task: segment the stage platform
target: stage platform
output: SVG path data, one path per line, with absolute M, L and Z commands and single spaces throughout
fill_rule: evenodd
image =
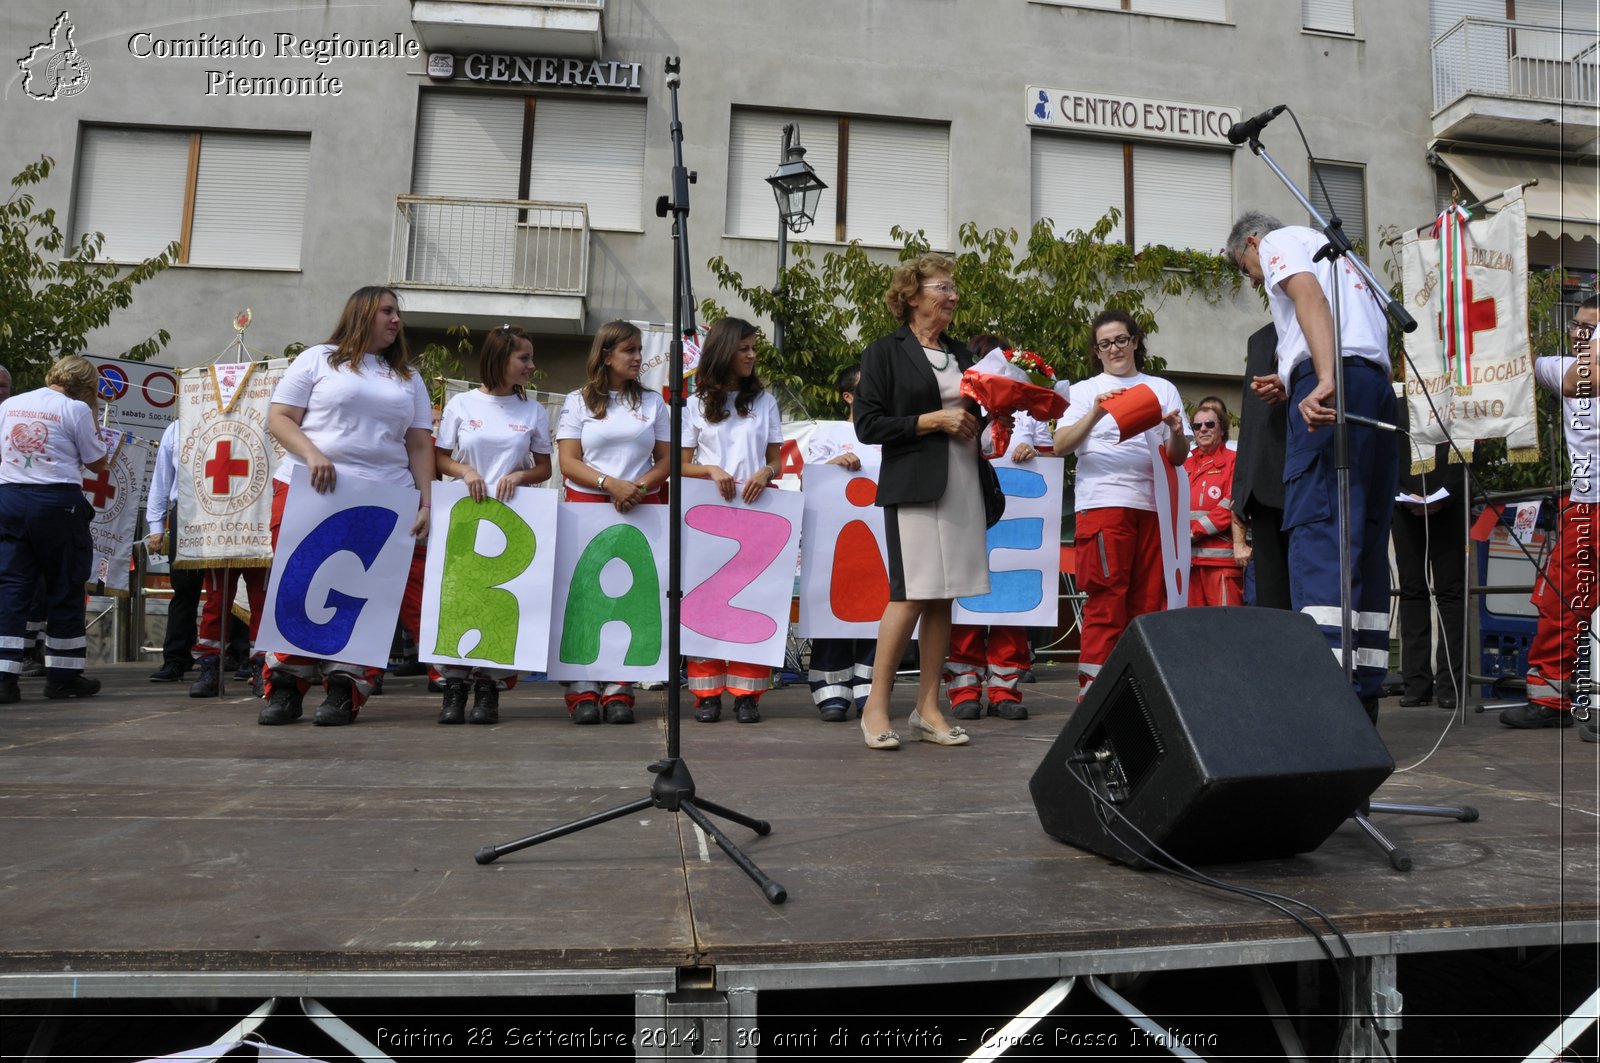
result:
M 97 998 L 412 998 L 633 995 L 639 1015 L 669 1013 L 675 993 L 727 993 L 735 1016 L 764 991 L 1058 978 L 1318 960 L 1318 946 L 1286 919 L 1254 903 L 1118 864 L 1058 842 L 1041 831 L 1026 783 L 1074 707 L 1071 669 L 1044 666 L 1026 692 L 1029 721 L 979 720 L 967 748 L 913 744 L 893 754 L 866 750 L 856 724 L 820 723 L 803 684 L 769 693 L 760 725 L 683 723 L 683 751 L 703 797 L 772 823 L 768 837 L 725 823 L 729 836 L 789 893 L 775 906 L 685 818 L 654 808 L 478 866 L 474 852 L 645 796 L 664 745 L 663 693 L 641 693 L 638 725 L 572 727 L 553 683 L 528 684 L 503 696 L 500 725 L 439 727 L 422 678 L 391 679 L 354 727 L 334 728 L 260 726 L 244 683 L 219 700 L 190 700 L 183 685 L 147 683 L 148 665 L 97 668 L 106 690 L 91 700 L 46 702 L 40 680 L 23 680 L 24 701 L 0 709 L 0 998 L 37 1001 Z M 1379 727 L 1400 769 L 1374 796 L 1384 801 L 1477 806 L 1479 822 L 1378 816 L 1379 825 L 1415 858 L 1410 873 L 1395 872 L 1352 823 L 1310 855 L 1206 869 L 1226 881 L 1294 896 L 1325 911 L 1384 982 L 1383 963 L 1409 953 L 1595 942 L 1597 910 L 1597 752 L 1573 731 L 1507 732 L 1489 715 L 1400 708 L 1388 700 Z M 912 692 L 904 686 L 895 709 L 902 720 Z

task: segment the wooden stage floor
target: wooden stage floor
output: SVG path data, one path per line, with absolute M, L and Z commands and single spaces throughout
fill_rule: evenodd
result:
M 258 727 L 254 699 L 190 700 L 183 686 L 146 682 L 147 665 L 101 668 L 106 692 L 88 701 L 43 701 L 40 680 L 23 680 L 24 701 L 0 711 L 0 998 L 321 993 L 440 997 L 535 991 L 578 993 L 672 984 L 682 967 L 740 971 L 746 985 L 906 984 L 951 974 L 973 979 L 1314 959 L 1319 953 L 1286 920 L 1256 905 L 1083 853 L 1042 833 L 1026 783 L 1073 708 L 1070 670 L 1047 666 L 1026 693 L 1032 719 L 978 721 L 968 748 L 913 745 L 894 754 L 865 750 L 855 724 L 821 724 L 802 685 L 770 693 L 759 726 L 683 724 L 683 750 L 703 797 L 772 822 L 767 838 L 728 824 L 728 835 L 789 892 L 776 907 L 686 819 L 654 808 L 478 866 L 474 851 L 644 797 L 665 739 L 661 693 L 642 693 L 637 726 L 570 726 L 554 684 L 535 684 L 505 695 L 500 726 L 439 727 L 422 678 L 393 679 L 353 727 Z M 1597 909 L 1597 748 L 1570 731 L 1509 732 L 1484 713 L 1454 721 L 1438 708 L 1402 709 L 1387 701 L 1380 730 L 1402 770 L 1377 792 L 1382 801 L 1477 805 L 1480 822 L 1381 817 L 1381 825 L 1416 858 L 1413 872 L 1396 873 L 1351 823 L 1311 855 L 1209 869 L 1227 880 L 1292 895 L 1322 908 L 1367 955 L 1594 940 Z

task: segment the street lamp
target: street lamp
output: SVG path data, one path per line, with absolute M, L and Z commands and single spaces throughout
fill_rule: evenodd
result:
M 783 348 L 783 323 L 781 305 L 783 294 L 783 275 L 786 265 L 788 234 L 792 232 L 798 234 L 808 229 L 813 221 L 821 193 L 827 186 L 804 159 L 805 149 L 801 146 L 797 123 L 788 123 L 783 126 L 780 166 L 766 181 L 773 187 L 780 218 L 778 253 L 778 284 L 774 291 L 780 305 L 779 312 L 774 315 L 774 346 L 781 355 Z

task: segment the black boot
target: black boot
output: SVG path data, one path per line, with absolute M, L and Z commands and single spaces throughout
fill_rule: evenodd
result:
M 353 701 L 353 679 L 348 674 L 336 673 L 328 677 L 326 687 L 326 698 L 316 711 L 313 722 L 317 726 L 343 726 L 355 722 L 356 712 Z
M 303 695 L 299 690 L 297 680 L 291 676 L 273 681 L 272 688 L 268 693 L 266 703 L 258 715 L 258 724 L 266 726 L 286 725 L 299 719 L 303 712 Z
M 198 678 L 189 687 L 189 697 L 194 698 L 214 698 L 218 696 L 219 688 L 219 658 L 213 655 L 200 658 Z
M 0 704 L 10 704 L 20 701 L 20 691 L 16 673 L 0 673 Z
M 465 720 L 466 690 L 466 681 L 462 678 L 450 678 L 445 681 L 442 704 L 437 723 L 444 725 L 462 724 Z
M 44 689 L 44 697 L 51 699 L 61 699 L 93 696 L 99 692 L 102 685 L 99 680 L 87 677 L 80 672 L 73 674 L 68 680 L 58 681 L 47 678 Z
M 499 690 L 497 681 L 490 678 L 478 678 L 474 685 L 474 701 L 467 718 L 468 724 L 496 724 L 499 720 L 498 704 Z

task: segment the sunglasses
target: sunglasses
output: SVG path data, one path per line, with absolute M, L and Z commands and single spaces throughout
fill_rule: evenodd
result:
M 1207 421 L 1198 421 L 1192 422 L 1192 428 L 1197 431 L 1205 429 L 1214 429 L 1219 426 L 1219 422 L 1214 420 Z

